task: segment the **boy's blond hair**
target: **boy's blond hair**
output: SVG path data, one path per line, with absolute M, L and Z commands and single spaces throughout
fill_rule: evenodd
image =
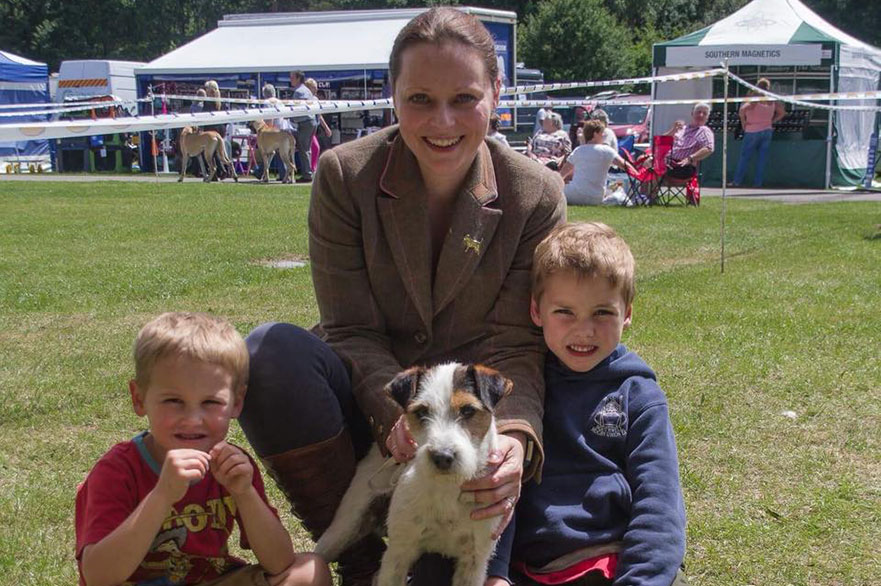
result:
M 237 397 L 242 397 L 247 385 L 249 364 L 249 356 L 245 342 L 233 326 L 224 319 L 204 313 L 182 312 L 167 312 L 148 322 L 139 332 L 134 345 L 135 379 L 140 389 L 147 390 L 154 365 L 162 358 L 183 357 L 222 366 L 232 375 L 233 391 Z
M 626 307 L 631 304 L 635 295 L 635 262 L 628 245 L 610 226 L 597 222 L 587 223 L 567 223 L 556 227 L 535 249 L 532 273 L 532 295 L 536 301 L 540 301 L 547 278 L 553 274 L 565 271 L 585 277 L 599 277 L 607 279 L 611 285 L 621 291 Z

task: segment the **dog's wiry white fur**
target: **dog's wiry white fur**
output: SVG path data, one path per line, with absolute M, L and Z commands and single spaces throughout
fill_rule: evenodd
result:
M 439 553 L 456 561 L 452 586 L 483 586 L 487 564 L 494 547 L 493 532 L 501 521 L 500 517 L 472 521 L 470 514 L 477 505 L 462 496 L 460 485 L 485 473 L 488 457 L 497 444 L 497 430 L 493 419 L 482 437 L 474 437 L 463 423 L 463 417 L 451 408 L 456 376 L 468 367 L 458 363 L 448 363 L 420 371 L 417 386 L 407 405 L 418 404 L 423 415 L 421 424 L 410 429 L 418 445 L 415 457 L 404 466 L 396 485 L 388 480 L 393 470 L 376 445 L 359 464 L 354 478 L 338 509 L 331 525 L 318 541 L 315 551 L 329 561 L 335 560 L 345 548 L 373 528 L 364 526 L 363 520 L 375 498 L 391 492 L 387 521 L 388 547 L 374 583 L 380 586 L 405 586 L 408 571 L 424 552 Z M 482 399 L 481 403 L 490 413 L 494 402 L 510 389 L 510 382 L 492 371 L 484 370 L 494 376 L 503 389 L 489 403 Z

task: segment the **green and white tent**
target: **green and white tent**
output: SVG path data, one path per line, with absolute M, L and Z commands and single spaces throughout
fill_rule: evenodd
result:
M 742 71 L 748 70 L 772 79 L 772 89 L 781 93 L 802 93 L 806 90 L 850 92 L 873 91 L 879 88 L 881 73 L 881 50 L 865 43 L 830 25 L 798 0 L 754 0 L 731 15 L 705 28 L 670 41 L 654 45 L 653 65 L 656 75 L 716 67 L 727 57 L 729 66 Z M 825 170 L 822 187 L 856 185 L 866 169 L 869 140 L 876 124 L 875 112 L 837 110 L 829 114 L 825 137 L 819 137 L 823 144 L 796 146 L 795 141 L 784 144 L 790 154 L 802 148 L 810 163 L 822 163 Z M 713 80 L 703 79 L 686 82 L 657 84 L 652 92 L 656 99 L 672 99 L 686 97 L 713 97 Z M 688 118 L 690 106 L 662 106 L 655 109 L 653 128 L 662 133 L 676 118 Z M 850 105 L 878 103 L 873 100 L 841 102 Z M 773 83 L 775 74 L 780 83 Z

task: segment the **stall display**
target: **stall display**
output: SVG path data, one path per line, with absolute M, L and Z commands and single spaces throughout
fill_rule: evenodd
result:
M 753 0 L 731 15 L 703 29 L 654 46 L 653 65 L 656 76 L 719 67 L 727 63 L 731 72 L 752 85 L 762 76 L 770 80 L 772 92 L 784 95 L 814 93 L 875 91 L 881 80 L 881 50 L 866 44 L 827 23 L 798 0 Z M 769 157 L 773 162 L 766 171 L 764 184 L 769 186 L 818 188 L 856 185 L 865 172 L 870 138 L 876 126 L 874 111 L 834 110 L 786 104 L 787 116 L 776 125 Z M 717 78 L 654 85 L 653 95 L 657 100 L 724 98 L 723 81 Z M 702 163 L 703 184 L 721 185 L 721 125 L 715 125 L 717 151 Z M 687 119 L 689 105 L 655 107 L 652 126 L 655 133 L 664 131 L 676 119 Z M 736 169 L 740 151 L 737 119 L 729 119 L 728 169 Z M 729 83 L 729 98 L 745 96 L 749 89 L 737 83 Z M 846 105 L 876 105 L 874 100 L 848 100 Z M 729 116 L 740 107 L 737 101 L 729 104 Z M 722 110 L 721 104 L 714 104 L 713 111 Z

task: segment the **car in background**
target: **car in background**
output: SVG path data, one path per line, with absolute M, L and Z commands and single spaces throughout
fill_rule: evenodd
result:
M 649 122 L 651 114 L 651 106 L 644 103 L 651 100 L 651 96 L 627 93 L 602 92 L 587 98 L 591 100 L 613 100 L 621 102 L 635 102 L 631 104 L 599 104 L 595 103 L 586 105 L 589 112 L 598 107 L 602 108 L 607 114 L 609 118 L 609 126 L 615 133 L 619 140 L 633 134 L 636 142 L 640 143 L 649 141 Z

